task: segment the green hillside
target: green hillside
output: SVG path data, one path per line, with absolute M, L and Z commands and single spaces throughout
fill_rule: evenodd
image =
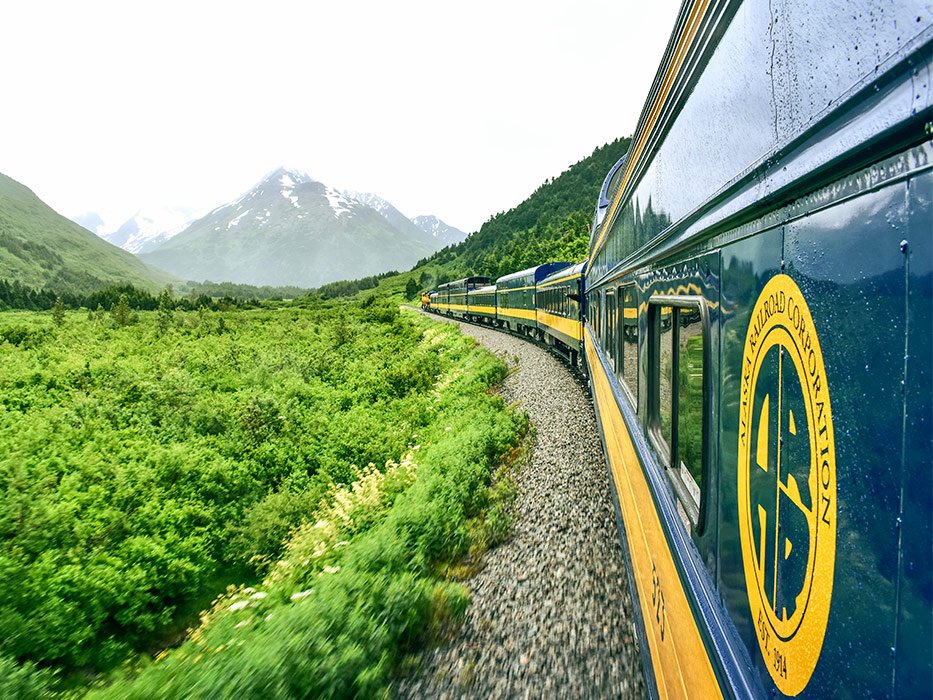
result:
M 629 148 L 630 138 L 621 138 L 596 149 L 593 154 L 573 165 L 559 176 L 544 183 L 528 198 L 509 211 L 495 215 L 463 243 L 440 252 L 431 261 L 441 264 L 453 274 L 479 274 L 495 277 L 551 260 L 583 260 L 587 254 L 589 231 L 600 187 L 610 168 Z
M 621 138 L 595 149 L 592 154 L 540 186 L 525 200 L 512 209 L 494 216 L 462 243 L 448 247 L 421 261 L 410 271 L 380 279 L 373 277 L 326 285 L 316 291 L 326 297 L 342 296 L 377 287 L 376 294 L 399 294 L 413 300 L 420 290 L 431 288 L 443 282 L 475 274 L 493 278 L 548 261 L 579 261 L 587 258 L 590 227 L 599 191 L 605 176 L 618 159 L 627 152 L 631 138 Z
M 146 265 L 129 253 L 112 245 L 51 209 L 28 188 L 7 176 L 0 174 L 0 279 L 18 282 L 30 288 L 49 288 L 62 292 L 86 293 L 115 284 L 127 283 L 152 291 L 179 281 L 170 274 Z

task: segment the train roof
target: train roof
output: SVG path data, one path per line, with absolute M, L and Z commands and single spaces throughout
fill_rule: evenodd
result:
M 439 285 L 438 289 L 460 288 L 487 284 L 492 281 L 489 277 L 481 276 L 473 276 Z
M 624 172 L 621 169 L 627 159 L 628 155 L 626 152 L 613 166 L 607 174 L 602 184 L 594 215 L 593 231 L 595 232 L 603 222 L 606 213 L 617 190 Z
M 584 260 L 568 269 L 565 267 L 556 270 L 540 281 L 542 284 L 560 279 L 580 276 L 586 273 L 585 272 L 588 260 Z
M 494 284 L 489 285 L 472 289 L 471 291 L 474 293 L 493 293 L 497 290 L 497 286 Z
M 526 280 L 530 282 L 536 282 L 540 281 L 553 272 L 558 270 L 565 269 L 573 264 L 569 262 L 551 262 L 517 272 L 498 278 L 496 282 L 497 286 L 506 283 L 516 280 Z

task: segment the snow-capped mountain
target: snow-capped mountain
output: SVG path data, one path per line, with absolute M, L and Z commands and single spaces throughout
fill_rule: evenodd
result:
M 154 249 L 184 229 L 195 218 L 196 210 L 185 207 L 147 207 L 139 210 L 131 217 L 116 227 L 109 225 L 95 212 L 88 212 L 71 218 L 72 220 L 110 243 L 135 254 Z
M 102 236 L 106 229 L 105 222 L 97 212 L 86 212 L 69 218 L 84 228 L 94 233 Z
M 424 215 L 410 219 L 390 203 L 378 195 L 371 193 L 348 191 L 343 191 L 346 195 L 377 210 L 394 226 L 404 232 L 411 232 L 410 235 L 417 240 L 430 240 L 437 251 L 449 245 L 458 243 L 466 239 L 467 234 L 455 228 L 448 225 L 434 215 Z M 423 234 L 427 233 L 430 238 L 426 239 Z M 412 232 L 412 227 L 418 231 Z
M 412 221 L 393 205 L 381 197 L 372 193 L 349 191 L 342 192 L 348 197 L 372 208 L 379 212 L 390 224 L 413 240 L 432 248 L 434 243 L 429 237 L 425 236 L 423 231 L 414 225 Z
M 185 229 L 194 219 L 195 211 L 189 208 L 180 208 L 161 207 L 141 209 L 120 225 L 115 231 L 101 235 L 105 240 L 135 254 L 153 250 Z
M 413 218 L 412 222 L 422 230 L 428 233 L 439 242 L 438 248 L 440 248 L 459 243 L 467 238 L 468 234 L 454 227 L 450 226 L 435 216 L 431 215 L 424 215 Z
M 434 252 L 437 244 L 422 232 L 400 231 L 375 209 L 311 178 L 299 170 L 280 168 L 266 176 L 253 188 L 234 201 L 218 207 L 157 248 L 140 254 L 144 261 L 190 280 L 228 281 L 260 285 L 291 285 L 311 287 L 342 279 L 353 279 L 394 269 L 408 269 L 418 260 Z

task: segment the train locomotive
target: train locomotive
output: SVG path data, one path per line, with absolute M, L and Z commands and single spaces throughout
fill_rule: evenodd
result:
M 497 279 L 467 278 L 431 294 L 431 310 L 537 338 L 583 365 L 589 377 L 628 566 L 647 686 L 654 697 L 930 697 L 933 692 L 933 88 L 933 7 L 928 2 L 686 1 L 626 155 L 605 178 L 594 215 L 588 261 L 579 264 L 551 263 Z

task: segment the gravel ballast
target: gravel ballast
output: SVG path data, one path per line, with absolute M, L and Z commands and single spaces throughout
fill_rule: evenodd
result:
M 464 583 L 470 590 L 470 604 L 463 624 L 448 644 L 424 651 L 419 668 L 395 684 L 395 695 L 402 698 L 574 698 L 645 697 L 645 693 L 623 556 L 610 493 L 610 486 L 590 397 L 565 365 L 542 348 L 503 332 L 461 323 L 462 332 L 507 360 L 514 370 L 504 383 L 501 394 L 507 403 L 517 402 L 536 428 L 529 461 L 517 475 L 519 493 L 515 505 L 513 531 L 508 541 L 485 554 L 480 572 Z

